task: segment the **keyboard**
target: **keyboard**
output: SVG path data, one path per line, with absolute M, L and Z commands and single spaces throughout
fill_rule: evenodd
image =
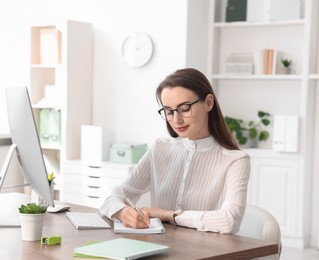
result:
M 66 215 L 69 220 L 74 226 L 77 229 L 104 229 L 111 228 L 111 226 L 97 213 L 92 213 L 72 212 L 67 212 Z

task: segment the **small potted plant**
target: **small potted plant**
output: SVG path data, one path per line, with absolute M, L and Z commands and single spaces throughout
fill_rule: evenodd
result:
M 37 241 L 41 239 L 43 223 L 45 214 L 47 208 L 43 206 L 35 204 L 36 203 L 28 203 L 30 204 L 22 205 L 19 209 L 21 224 L 21 230 L 22 240 L 27 241 Z
M 283 70 L 284 74 L 290 74 L 291 72 L 291 70 L 292 60 L 284 59 L 282 59 L 281 62 L 283 66 Z
M 269 121 L 270 114 L 266 112 L 262 111 L 258 111 L 257 115 L 258 115 L 259 119 L 257 123 L 252 120 L 248 122 L 243 121 L 245 120 L 230 117 L 226 116 L 225 119 L 226 123 L 233 134 L 238 144 L 243 148 L 257 147 L 257 140 L 262 141 L 266 141 L 269 137 L 270 134 L 267 130 L 261 129 L 261 126 L 268 126 L 270 123 L 270 119 Z

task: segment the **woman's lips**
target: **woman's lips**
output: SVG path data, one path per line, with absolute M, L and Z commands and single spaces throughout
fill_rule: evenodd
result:
M 181 127 L 176 127 L 176 128 L 179 132 L 183 132 L 187 130 L 189 126 L 183 126 Z

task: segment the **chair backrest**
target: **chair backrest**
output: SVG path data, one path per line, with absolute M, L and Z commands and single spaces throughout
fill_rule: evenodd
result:
M 256 206 L 252 205 L 247 205 L 243 219 L 240 227 L 240 231 L 236 234 L 238 235 L 257 239 L 276 242 L 279 244 L 279 253 L 275 255 L 264 257 L 258 259 L 279 259 L 280 255 L 281 247 L 281 234 L 280 229 L 278 223 L 274 217 L 266 210 Z

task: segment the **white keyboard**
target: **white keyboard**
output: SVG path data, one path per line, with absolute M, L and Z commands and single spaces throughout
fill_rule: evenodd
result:
M 111 228 L 111 226 L 97 213 L 92 213 L 72 212 L 67 212 L 66 215 L 67 217 L 77 230 L 78 229 L 100 229 Z

